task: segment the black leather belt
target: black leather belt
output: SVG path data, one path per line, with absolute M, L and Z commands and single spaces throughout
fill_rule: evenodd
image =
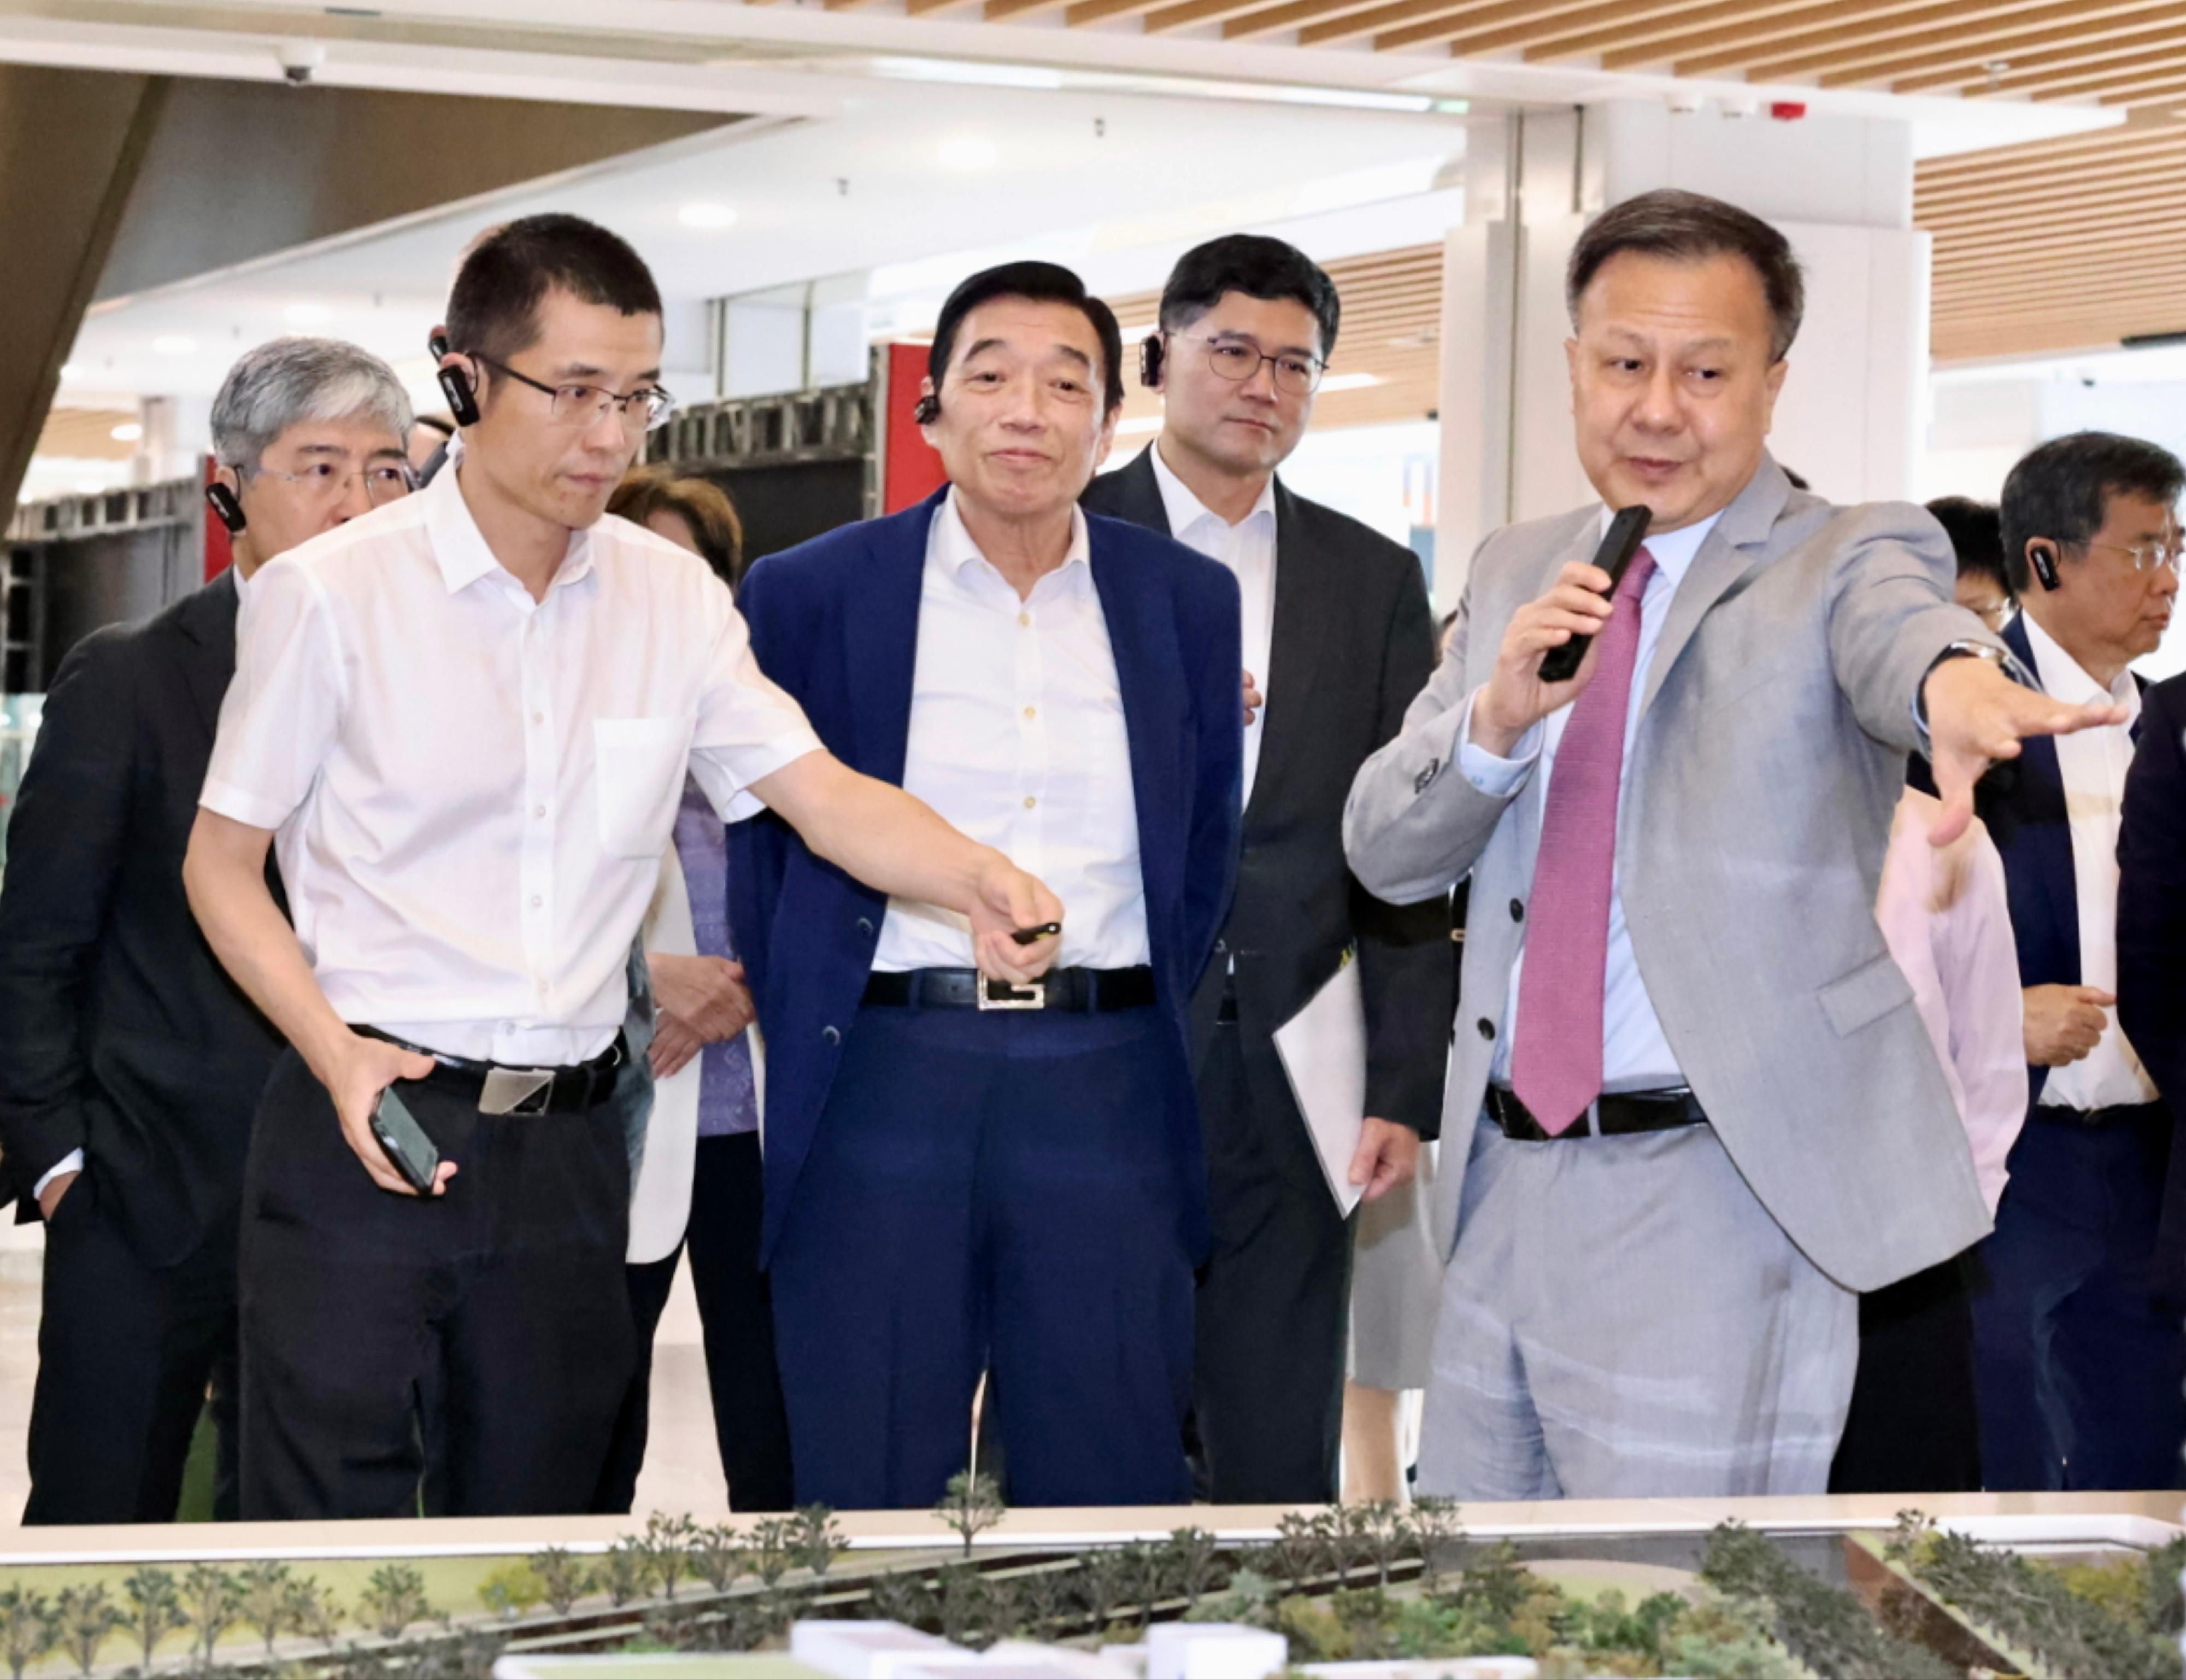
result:
M 1598 1117 L 1598 1134 L 1582 1116 L 1555 1139 L 1643 1134 L 1707 1123 L 1707 1116 L 1690 1090 L 1679 1090 L 1602 1095 L 1593 1106 Z M 1551 1135 L 1510 1089 L 1490 1085 L 1487 1090 L 1485 1107 L 1507 1138 L 1521 1141 L 1551 1141 Z
M 597 1106 L 614 1091 L 622 1064 L 628 1059 L 626 1041 L 619 1032 L 608 1049 L 587 1062 L 572 1067 L 514 1067 L 456 1056 L 406 1041 L 368 1026 L 359 1026 L 354 1031 L 431 1058 L 435 1067 L 422 1083 L 472 1100 L 482 1114 L 530 1116 L 581 1112 Z
M 967 968 L 928 968 L 904 972 L 876 972 L 870 976 L 861 1000 L 867 1005 L 1012 1011 L 1117 1011 L 1151 1006 L 1157 1000 L 1152 968 L 1142 966 L 1107 971 L 1073 967 L 1051 971 L 1040 980 L 1021 987 L 997 980 L 984 980 L 977 970 Z
M 2166 1105 L 2160 1101 L 2150 1104 L 2116 1106 L 2090 1111 L 2074 1109 L 2054 1104 L 2035 1104 L 2032 1112 L 2036 1118 L 2070 1124 L 2079 1128 L 2097 1128 L 2161 1117 L 2167 1126 L 2169 1117 Z

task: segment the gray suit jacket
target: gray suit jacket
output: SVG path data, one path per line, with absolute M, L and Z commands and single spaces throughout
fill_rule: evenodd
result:
M 1767 460 L 1703 542 L 1675 596 L 1649 672 L 1617 825 L 1620 889 L 1634 955 L 1672 1050 L 1735 1163 L 1772 1216 L 1817 1266 L 1847 1288 L 1870 1291 L 1959 1252 L 1990 1229 L 1963 1130 L 1931 1043 L 1872 914 L 1887 832 L 1916 732 L 1911 705 L 1929 664 L 1953 640 L 1989 638 L 1976 618 L 1950 603 L 1951 549 L 1932 518 L 1909 504 L 1836 507 L 1791 487 Z M 1477 552 L 1445 660 L 1396 738 L 1361 767 L 1345 814 L 1348 859 L 1366 888 L 1394 903 L 1426 899 L 1473 877 L 1460 1008 L 1445 1092 L 1445 1136 L 1466 1139 L 1483 1099 L 1536 860 L 1540 799 L 1529 786 L 1509 799 L 1483 794 L 1460 771 L 1455 731 L 1467 697 L 1488 680 L 1508 621 L 1570 562 L 1589 560 L 1600 536 L 1598 507 L 1497 531 Z M 1464 1175 L 1461 1143 L 1447 1156 L 1436 1189 L 1444 1255 L 1454 1249 Z

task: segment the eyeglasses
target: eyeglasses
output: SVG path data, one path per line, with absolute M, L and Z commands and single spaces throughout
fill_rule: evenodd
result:
M 2186 563 L 2186 538 L 2174 537 L 2167 541 L 2134 546 L 2091 540 L 2084 546 L 2090 548 L 2106 548 L 2128 554 L 2136 572 L 2147 572 L 2166 568 L 2175 574 L 2182 571 L 2182 563 Z
M 622 395 L 601 387 L 580 384 L 551 385 L 531 378 L 494 359 L 479 354 L 476 360 L 524 385 L 549 395 L 552 400 L 550 415 L 555 423 L 573 428 L 591 426 L 612 408 L 625 428 L 651 431 L 664 424 L 673 412 L 675 399 L 665 389 L 655 386 Z
M 311 463 L 302 473 L 289 473 L 262 468 L 244 468 L 244 477 L 269 478 L 300 486 L 305 497 L 317 503 L 330 503 L 339 499 L 351 484 L 362 479 L 368 500 L 377 507 L 405 497 L 417 488 L 417 475 L 405 462 L 378 462 L 360 470 L 351 470 L 330 461 Z
M 1173 333 L 1169 336 L 1187 339 L 1204 347 L 1209 367 L 1220 377 L 1240 384 L 1255 378 L 1263 364 L 1273 363 L 1277 389 L 1293 396 L 1308 396 L 1316 390 L 1326 371 L 1326 363 L 1319 359 L 1294 353 L 1266 354 L 1244 341 L 1203 338 L 1183 333 Z

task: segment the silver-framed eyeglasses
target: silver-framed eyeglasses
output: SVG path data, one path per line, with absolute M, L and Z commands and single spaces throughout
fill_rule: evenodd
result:
M 1242 339 L 1207 338 L 1183 333 L 1173 333 L 1169 336 L 1190 339 L 1203 347 L 1209 367 L 1220 377 L 1240 384 L 1255 378 L 1263 364 L 1273 364 L 1275 384 L 1279 390 L 1294 396 L 1310 396 L 1318 388 L 1327 365 L 1319 358 L 1291 351 L 1270 354 L 1261 351 L 1257 346 Z
M 2133 546 L 2091 540 L 2084 546 L 2090 548 L 2104 548 L 2127 554 L 2137 573 L 2166 568 L 2178 574 L 2186 564 L 2186 536 L 2175 535 L 2163 541 Z
M 300 473 L 284 473 L 261 467 L 243 469 L 243 477 L 272 479 L 300 487 L 304 496 L 315 502 L 330 503 L 339 499 L 351 484 L 362 480 L 368 500 L 376 507 L 384 506 L 412 493 L 417 487 L 417 475 L 406 462 L 382 459 L 357 470 L 332 461 L 311 462 Z
M 612 407 L 625 429 L 654 430 L 665 424 L 674 412 L 675 400 L 667 390 L 654 385 L 620 395 L 602 387 L 582 384 L 551 384 L 535 379 L 492 358 L 478 354 L 476 359 L 497 372 L 551 398 L 551 417 L 556 424 L 574 428 L 591 426 Z

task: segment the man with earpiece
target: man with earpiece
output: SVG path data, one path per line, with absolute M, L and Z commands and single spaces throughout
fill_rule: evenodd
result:
M 2045 692 L 2065 702 L 2122 708 L 2127 720 L 2054 738 L 2033 736 L 1996 788 L 1987 819 L 2003 856 L 2020 969 L 2032 1105 L 2013 1151 L 1993 1234 L 1981 1244 L 1973 1311 L 1983 1483 L 1992 1492 L 2154 1488 L 2181 1486 L 2179 1442 L 2186 1435 L 2186 1343 L 2178 1233 L 2161 1231 L 2167 1176 L 2186 1169 L 2172 1155 L 2173 1118 L 2117 1018 L 2119 846 L 2127 771 L 2134 759 L 2143 688 L 2130 664 L 2157 647 L 2178 594 L 2181 537 L 2177 512 L 2186 469 L 2168 451 L 2138 440 L 2088 431 L 2046 442 L 2014 467 L 2001 493 L 2000 524 L 2009 582 L 2023 609 L 2000 636 Z
M 190 916 L 180 867 L 236 655 L 238 613 L 261 567 L 279 554 L 410 493 L 405 443 L 412 417 L 401 384 L 382 361 L 350 344 L 320 339 L 281 339 L 249 351 L 228 374 L 210 410 L 216 473 L 206 500 L 230 535 L 233 565 L 148 622 L 99 630 L 70 650 L 54 680 L 10 835 L 10 860 L 0 904 L 0 1143 L 19 1196 L 47 1219 L 37 1379 L 28 1442 L 31 1485 L 25 1523 L 171 1521 L 192 1434 L 213 1381 L 222 1470 L 216 1512 L 232 1517 L 237 1327 L 236 1238 L 245 1150 L 257 1100 L 281 1046 L 278 1034 L 221 970 Z

